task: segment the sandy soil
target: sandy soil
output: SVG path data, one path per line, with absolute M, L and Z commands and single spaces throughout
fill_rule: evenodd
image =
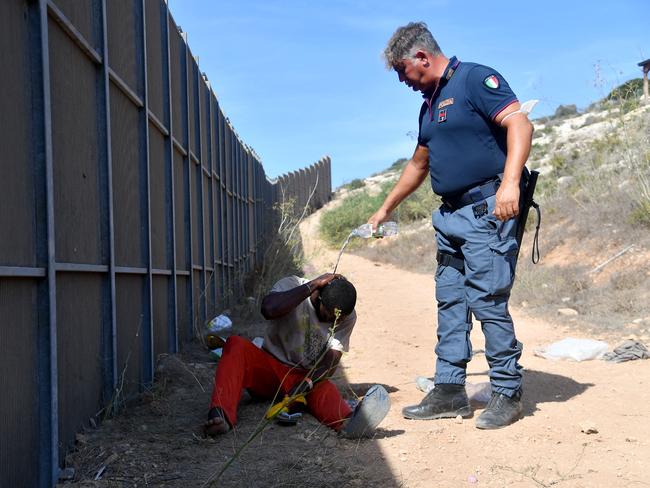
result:
M 579 363 L 549 361 L 533 355 L 534 348 L 576 333 L 556 328 L 513 310 L 519 337 L 525 346 L 522 362 L 525 368 L 524 419 L 499 431 L 479 431 L 472 420 L 407 421 L 400 414 L 402 406 L 418 402 L 424 395 L 415 388 L 414 377 L 433 375 L 435 334 L 434 278 L 344 253 L 338 269 L 358 287 L 358 322 L 352 337 L 350 352 L 345 355 L 337 382 L 346 397 L 361 396 L 370 385 L 380 382 L 389 390 L 393 407 L 373 439 L 358 441 L 342 440 L 307 415 L 296 428 L 271 425 L 256 437 L 213 486 L 244 487 L 458 487 L 474 485 L 496 487 L 607 487 L 650 486 L 650 360 L 615 364 L 598 360 Z M 67 465 L 75 468 L 74 481 L 64 484 L 88 487 L 149 486 L 186 487 L 202 486 L 229 461 L 255 430 L 268 405 L 257 403 L 245 396 L 240 407 L 240 419 L 236 431 L 215 440 L 202 439 L 200 428 L 208 405 L 214 366 L 200 349 L 190 348 L 183 355 L 161 358 L 154 389 L 126 413 L 78 436 L 76 450 L 67 456 Z M 301 224 L 309 277 L 332 269 L 337 254 L 315 241 L 318 213 Z M 485 357 L 478 353 L 470 365 L 469 383 L 487 382 Z M 474 350 L 484 348 L 479 325 L 473 331 Z M 250 324 L 242 331 L 252 336 L 259 333 L 259 324 Z
M 496 431 L 480 431 L 474 427 L 474 420 L 409 421 L 400 416 L 401 407 L 418 402 L 423 395 L 414 386 L 414 376 L 434 374 L 435 310 L 433 278 L 344 254 L 338 269 L 353 282 L 359 291 L 358 312 L 359 320 L 352 338 L 351 351 L 344 358 L 345 375 L 351 383 L 383 383 L 391 392 L 392 409 L 381 427 L 394 434 L 376 440 L 385 462 L 397 482 L 409 487 L 455 487 L 474 484 L 485 486 L 569 486 L 573 487 L 650 486 L 650 362 L 642 361 L 614 364 L 598 360 L 582 362 L 551 361 L 535 356 L 533 350 L 543 345 L 576 333 L 568 329 L 559 330 L 513 309 L 519 339 L 525 344 L 522 362 L 525 368 L 525 418 L 508 428 Z M 307 254 L 317 269 L 331 269 L 337 253 L 326 250 L 313 238 L 318 220 L 313 216 L 303 226 L 303 238 Z M 487 381 L 487 365 L 483 355 L 478 353 L 470 364 L 468 381 L 472 383 Z M 483 338 L 478 323 L 472 334 L 474 349 L 483 348 Z M 592 425 L 598 433 L 586 434 L 580 430 Z

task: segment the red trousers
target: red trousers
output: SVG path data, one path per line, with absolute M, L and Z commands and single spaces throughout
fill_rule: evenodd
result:
M 294 368 L 279 361 L 271 355 L 257 347 L 248 340 L 238 336 L 231 336 L 227 340 L 216 370 L 210 408 L 220 407 L 230 424 L 234 426 L 237 420 L 237 408 L 244 388 L 248 389 L 254 397 L 272 400 L 276 396 L 276 402 L 281 401 L 285 394 L 305 377 L 308 371 L 303 369 Z M 335 385 L 327 379 L 315 384 L 313 389 L 306 395 L 308 411 L 320 422 L 338 431 L 351 413 L 351 409 L 341 396 Z

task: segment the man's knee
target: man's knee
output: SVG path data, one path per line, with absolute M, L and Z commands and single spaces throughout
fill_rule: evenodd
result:
M 469 307 L 475 319 L 481 322 L 502 321 L 500 320 L 509 319 L 508 302 L 509 295 L 506 295 L 498 297 L 491 296 L 484 299 L 480 298 L 474 299 L 469 301 Z
M 338 388 L 329 380 L 321 380 L 314 384 L 313 389 L 309 392 L 308 396 L 315 397 L 321 397 L 330 394 L 339 395 Z
M 224 354 L 227 352 L 240 351 L 249 347 L 253 344 L 249 340 L 244 338 L 240 336 L 230 336 L 226 341 L 224 348 Z

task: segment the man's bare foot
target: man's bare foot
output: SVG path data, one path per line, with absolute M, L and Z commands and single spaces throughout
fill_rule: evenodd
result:
M 214 437 L 227 433 L 231 428 L 224 415 L 220 408 L 214 408 L 209 411 L 208 420 L 204 424 L 203 428 L 205 436 Z

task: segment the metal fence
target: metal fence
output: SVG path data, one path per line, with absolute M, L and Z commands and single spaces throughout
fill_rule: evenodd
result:
M 302 213 L 307 213 L 320 208 L 331 199 L 331 161 L 329 157 L 325 157 L 318 162 L 306 168 L 283 175 L 277 179 L 272 191 L 274 200 L 280 202 L 285 202 L 290 206 L 288 210 L 299 217 Z
M 269 228 L 268 209 L 284 198 L 293 198 L 297 208 L 318 207 L 331 198 L 330 158 L 270 182 L 255 152 L 243 143 L 221 110 L 218 102 L 163 0 L 1 0 L 0 11 L 0 287 L 0 486 L 51 486 L 58 477 L 60 461 L 79 430 L 109 404 L 119 384 L 130 396 L 152 381 L 156 355 L 177 350 L 179 343 L 193 335 L 192 327 L 225 306 L 236 281 L 254 266 Z

